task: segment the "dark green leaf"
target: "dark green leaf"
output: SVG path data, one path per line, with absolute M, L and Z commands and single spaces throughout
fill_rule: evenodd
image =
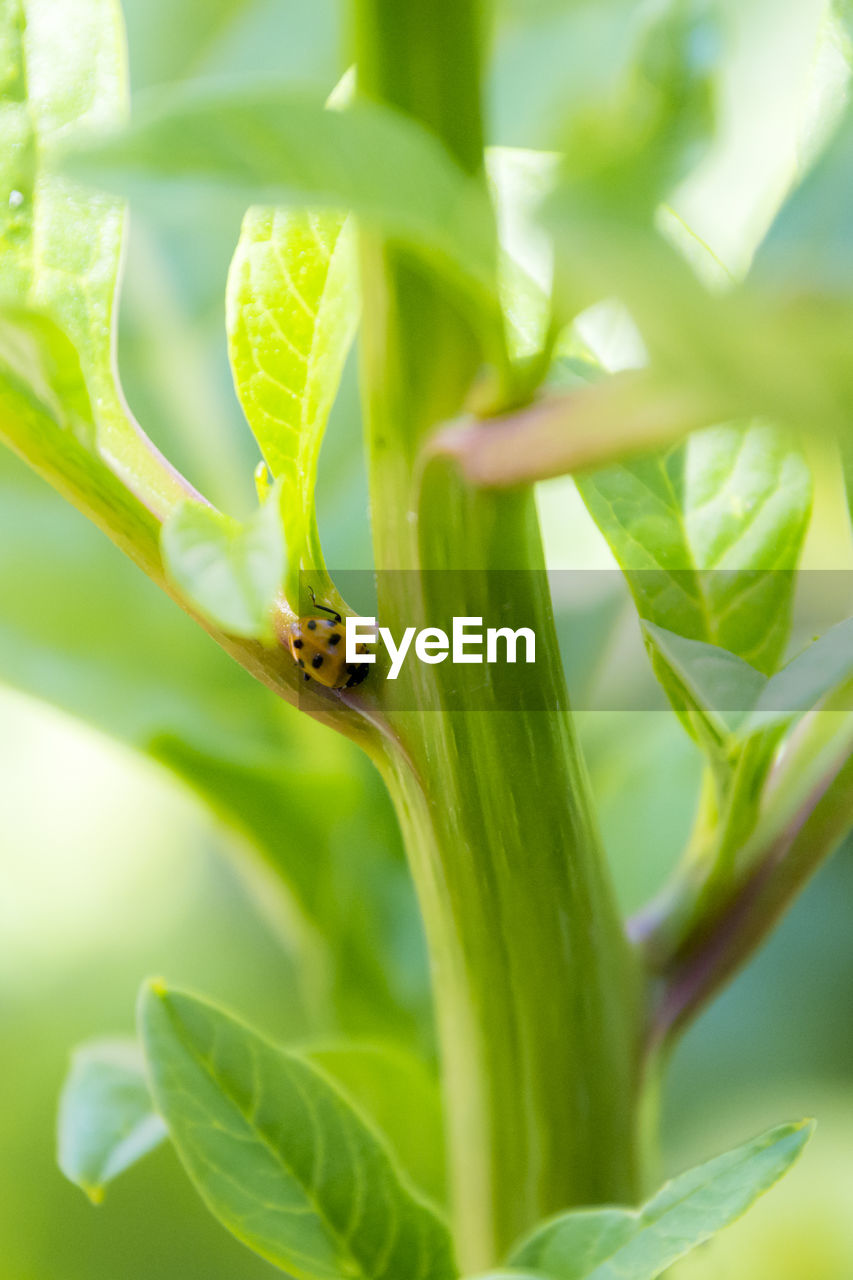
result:
M 306 1049 L 306 1056 L 332 1076 L 388 1140 L 401 1166 L 421 1190 L 439 1204 L 445 1200 L 445 1162 L 441 1097 L 437 1079 L 420 1058 L 396 1045 L 344 1044 Z
M 449 1235 L 440 1220 L 407 1189 L 384 1145 L 323 1073 L 298 1056 L 276 1048 L 212 1006 L 154 983 L 144 989 L 140 1007 L 141 1030 L 151 1072 L 154 1096 L 187 1171 L 213 1213 L 245 1244 L 299 1280 L 339 1280 L 343 1277 L 386 1280 L 407 1276 L 431 1280 L 452 1280 L 456 1276 Z
M 106 1185 L 162 1142 L 166 1136 L 165 1125 L 154 1109 L 145 1075 L 143 1057 L 134 1041 L 104 1039 L 87 1044 L 75 1049 L 69 1074 L 64 1084 L 60 1103 L 58 1137 L 58 1161 L 62 1172 L 97 1204 L 103 1200 Z
M 669 632 L 724 648 L 766 674 L 776 665 L 786 644 L 795 568 L 810 513 L 812 483 L 801 452 L 787 435 L 766 425 L 717 427 L 692 435 L 685 445 L 577 480 L 580 492 L 625 573 L 641 618 Z M 667 657 L 660 652 L 656 667 L 676 706 L 681 706 L 677 680 L 667 673 Z

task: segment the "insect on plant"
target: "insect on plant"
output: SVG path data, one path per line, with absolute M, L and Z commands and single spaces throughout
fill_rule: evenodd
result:
M 328 613 L 331 617 L 306 616 L 287 626 L 284 637 L 294 660 L 303 671 L 305 681 L 312 679 L 329 688 L 351 688 L 361 683 L 368 674 L 367 664 L 347 663 L 345 655 L 344 636 L 341 613 L 317 603 L 312 589 L 311 594 L 314 608 Z M 358 645 L 358 652 L 367 652 L 366 646 Z
M 156 1146 L 169 1143 L 212 1216 L 263 1263 L 302 1280 L 644 1280 L 703 1263 L 696 1249 L 743 1215 L 797 1160 L 813 1127 L 800 1119 L 764 1131 L 664 1182 L 659 1116 L 670 1062 L 685 1033 L 748 961 L 853 825 L 853 631 L 846 586 L 824 590 L 814 623 L 802 563 L 848 567 L 853 315 L 850 241 L 853 158 L 847 6 L 811 0 L 770 7 L 763 0 L 343 1 L 339 4 L 221 5 L 205 19 L 224 75 L 207 74 L 196 5 L 180 0 L 173 38 L 148 39 L 161 8 L 127 0 L 131 64 L 151 81 L 129 110 L 123 12 L 116 0 L 1 0 L 0 14 L 0 412 L 4 609 L 0 674 L 147 754 L 182 780 L 243 840 L 234 856 L 258 878 L 299 971 L 298 1012 L 274 1014 L 277 980 L 248 984 L 269 999 L 271 1038 L 171 979 L 143 983 L 135 1040 L 88 1042 L 75 1052 L 59 1106 L 59 1166 L 93 1198 Z M 479 666 L 469 682 L 438 655 L 383 671 L 345 658 L 346 569 L 368 572 L 386 634 L 418 638 L 455 618 L 531 639 L 530 660 Z M 202 323 L 168 316 L 168 298 L 196 289 L 186 313 L 225 316 L 230 374 L 248 430 L 240 432 L 214 394 L 217 353 L 199 363 Z M 551 588 L 566 545 L 577 569 L 607 557 L 603 598 Z M 303 64 L 260 78 L 271 48 Z M 338 48 L 309 66 L 335 11 Z M 118 341 L 117 305 L 125 260 L 128 323 Z M 768 1254 L 742 1274 L 783 1280 Z M 158 236 L 171 248 L 160 273 L 146 256 Z M 236 72 L 256 21 L 250 77 Z M 215 1245 L 197 1272 L 225 1275 Z M 302 582 L 312 582 L 313 613 L 300 615 Z M 644 890 L 626 905 L 626 867 Z M 248 499 L 258 451 L 263 484 Z

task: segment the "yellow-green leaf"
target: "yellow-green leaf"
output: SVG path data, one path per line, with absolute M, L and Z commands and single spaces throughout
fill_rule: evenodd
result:
M 123 24 L 118 0 L 7 0 L 0 8 L 0 297 L 51 317 L 76 348 L 94 414 L 98 449 L 109 466 L 158 515 L 164 515 L 176 501 L 187 496 L 187 487 L 152 447 L 130 415 L 119 388 L 113 362 L 113 325 L 124 228 L 124 205 L 114 197 L 90 192 L 51 168 L 49 157 L 75 127 L 102 128 L 121 121 L 126 116 L 127 92 Z M 25 447 L 18 450 L 30 461 Z
M 200 503 L 187 502 L 178 507 L 163 526 L 161 541 L 165 568 L 170 578 L 189 604 L 210 622 L 235 636 L 265 638 L 271 635 L 271 614 L 282 583 L 285 567 L 285 553 L 277 490 L 273 490 L 267 500 L 244 525 Z
M 313 498 L 323 435 L 355 329 L 357 313 L 356 261 L 351 221 L 337 214 L 252 208 L 245 217 L 228 284 L 227 313 L 230 358 L 238 397 L 272 474 L 281 480 L 283 517 L 288 548 L 289 577 L 288 596 L 297 604 L 299 570 L 324 570 Z

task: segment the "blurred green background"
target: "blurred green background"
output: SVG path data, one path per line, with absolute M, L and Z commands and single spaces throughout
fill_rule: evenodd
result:
M 0 457 L 0 877 L 0 1027 L 0 1280 L 234 1280 L 272 1274 L 210 1220 L 166 1148 L 117 1181 L 98 1211 L 62 1179 L 54 1164 L 55 1103 L 71 1046 L 94 1033 L 131 1031 L 138 983 L 153 972 L 218 998 L 276 1037 L 300 1041 L 334 1025 L 369 1036 L 387 1032 L 433 1060 L 422 942 L 388 803 L 371 769 L 352 748 L 270 702 L 94 531 L 9 456 Z M 853 1273 L 853 944 L 853 844 L 823 870 L 760 956 L 688 1036 L 675 1057 L 664 1099 L 665 1170 L 705 1158 L 774 1122 L 810 1113 L 819 1120 L 818 1134 L 799 1168 L 747 1218 L 679 1271 L 690 1280 L 848 1280 Z M 131 224 L 119 355 L 128 400 L 147 430 L 202 491 L 234 514 L 249 506 L 256 451 L 231 389 L 225 350 L 223 290 L 238 227 L 214 209 L 198 210 L 186 196 Z M 825 4 L 727 1 L 718 133 L 713 149 L 679 194 L 678 208 L 734 271 L 744 267 L 823 117 L 816 61 L 830 87 L 842 78 L 832 44 L 818 46 Z M 132 84 L 138 94 L 175 79 L 249 75 L 330 89 L 347 64 L 343 9 L 332 0 L 125 0 Z M 587 711 L 579 717 L 622 903 L 635 908 L 661 883 L 689 827 L 699 770 L 698 756 L 670 714 L 662 711 Z M 502 6 L 488 88 L 492 142 L 547 147 L 568 104 L 578 66 L 610 65 L 612 28 L 600 18 L 607 5 L 520 1 Z M 297 965 L 288 913 L 244 834 L 220 823 L 174 774 L 132 748 L 173 764 L 196 785 L 213 792 L 242 765 L 277 760 L 254 795 L 254 826 L 289 849 L 292 865 L 317 878 L 347 931 L 349 984 L 340 990 L 316 953 L 306 969 Z M 557 600 L 570 684 L 578 698 L 627 707 L 649 682 L 614 575 L 607 573 Z M 341 569 L 369 566 L 371 554 L 353 360 L 324 447 L 318 496 L 328 563 Z M 540 505 L 551 567 L 611 570 L 612 560 L 567 480 L 542 486 Z M 817 515 L 806 554 L 811 569 L 850 569 L 849 534 L 831 458 L 816 455 Z M 815 576 L 801 593 L 827 622 L 852 611 L 836 583 Z M 379 939 L 391 971 L 370 970 L 358 941 Z

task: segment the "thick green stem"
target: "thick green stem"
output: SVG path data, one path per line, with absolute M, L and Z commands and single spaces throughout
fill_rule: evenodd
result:
M 512 1241 L 543 1217 L 569 1205 L 634 1200 L 639 1189 L 638 1122 L 638 993 L 633 965 L 610 896 L 559 666 L 532 502 L 526 495 L 474 497 L 450 473 L 431 477 L 421 511 L 422 605 L 430 619 L 450 614 L 500 618 L 508 593 L 537 636 L 536 684 L 526 684 L 520 705 L 513 706 L 514 668 L 478 668 L 476 688 L 461 689 L 449 667 L 416 670 L 410 694 L 419 712 L 397 712 L 393 718 L 411 758 L 391 781 L 423 907 L 434 966 L 434 982 L 443 1058 L 457 1233 L 462 1263 L 472 1269 L 495 1264 Z M 488 570 L 495 565 L 525 567 L 512 575 Z M 395 606 L 392 575 L 387 608 Z M 459 563 L 483 572 L 458 572 Z
M 404 749 L 387 765 L 386 776 L 401 818 L 431 948 L 446 1092 L 456 1230 L 461 1264 L 472 1271 L 499 1263 L 510 1243 L 543 1216 L 573 1204 L 634 1199 L 639 1188 L 637 1121 L 640 1006 L 638 977 L 612 899 L 565 694 L 532 494 L 476 493 L 465 484 L 452 461 L 435 459 L 419 471 L 420 444 L 438 421 L 458 413 L 479 364 L 478 343 L 454 302 L 393 246 L 366 239 L 362 256 L 365 302 L 362 351 L 381 622 L 394 630 L 452 616 L 478 616 L 500 626 L 506 604 L 537 634 L 537 663 L 519 698 L 514 667 L 477 667 L 478 679 L 461 685 L 451 665 L 405 664 L 388 717 Z M 361 89 L 416 114 L 436 131 L 472 173 L 481 167 L 477 5 L 470 0 L 358 1 L 359 81 Z

